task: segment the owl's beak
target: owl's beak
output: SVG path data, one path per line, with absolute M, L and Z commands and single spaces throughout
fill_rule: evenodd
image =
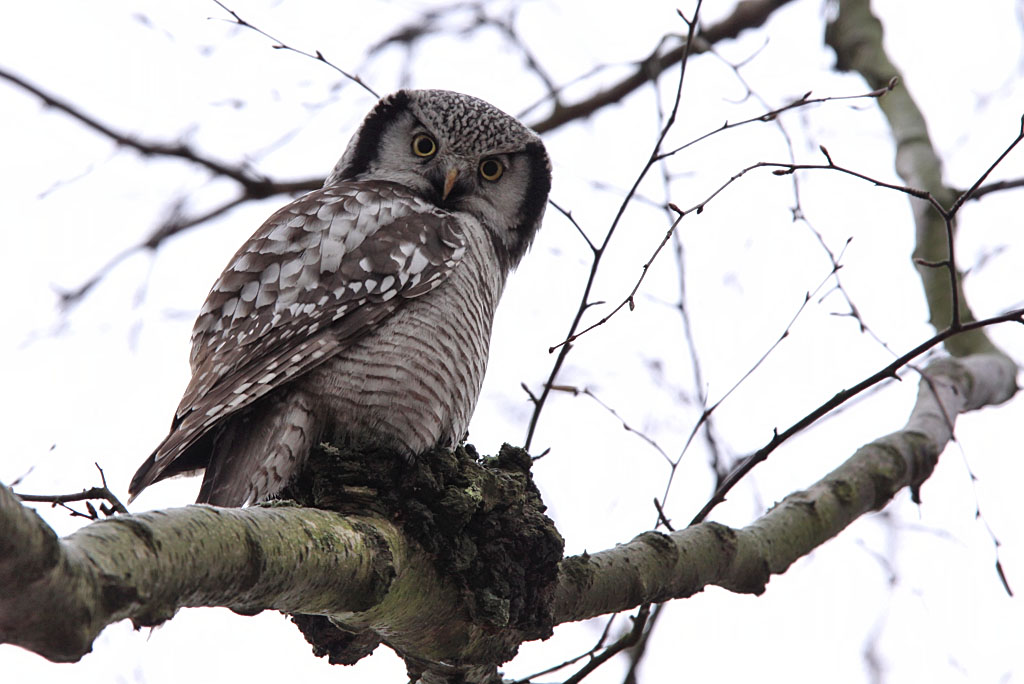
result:
M 457 167 L 453 167 L 448 170 L 445 179 L 442 195 L 442 201 L 447 199 L 456 182 L 459 172 Z

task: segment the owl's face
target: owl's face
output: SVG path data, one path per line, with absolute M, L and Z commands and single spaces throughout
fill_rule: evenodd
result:
M 511 267 L 517 263 L 535 235 L 544 212 L 551 181 L 549 160 L 540 138 L 520 122 L 481 100 L 455 92 L 435 90 L 404 90 L 383 98 L 370 112 L 327 181 L 326 186 L 340 181 L 363 180 L 389 181 L 407 187 L 444 210 L 468 214 L 479 220 L 491 233 L 500 257 Z

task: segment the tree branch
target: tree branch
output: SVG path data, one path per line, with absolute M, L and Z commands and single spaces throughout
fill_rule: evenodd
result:
M 397 591 L 422 570 L 430 576 L 430 564 L 410 563 L 409 549 L 395 527 L 386 521 L 356 517 L 346 518 L 326 512 L 296 507 L 229 509 L 199 506 L 126 516 L 95 522 L 60 541 L 34 510 L 22 506 L 9 489 L 0 486 L 0 641 L 22 646 L 56 662 L 74 662 L 90 651 L 92 642 L 106 625 L 129 617 L 136 627 L 157 625 L 172 617 L 181 606 L 224 606 L 246 614 L 268 609 L 295 612 L 347 614 L 374 608 L 387 593 Z M 429 609 L 448 613 L 443 601 Z
M 860 448 L 846 462 L 806 490 L 792 493 L 753 524 L 739 530 L 707 521 L 673 533 L 645 532 L 628 543 L 597 554 L 580 556 L 563 561 L 554 610 L 558 622 L 584 619 L 641 605 L 688 597 L 713 584 L 735 592 L 762 594 L 771 575 L 784 573 L 792 563 L 836 535 L 863 514 L 883 508 L 903 486 L 916 491 L 929 476 L 952 434 L 957 414 L 1006 401 L 1016 393 L 1016 365 L 1001 354 L 980 354 L 958 359 L 941 359 L 928 365 L 920 386 L 916 405 L 904 429 L 882 437 Z
M 45 105 L 63 112 L 98 133 L 110 139 L 118 145 L 133 149 L 145 156 L 168 156 L 187 160 L 205 168 L 215 174 L 225 176 L 243 185 L 252 198 L 266 197 L 274 193 L 271 189 L 273 185 L 266 177 L 254 174 L 239 166 L 234 166 L 204 155 L 184 143 L 168 143 L 144 140 L 130 134 L 115 129 L 60 98 L 29 82 L 23 78 L 5 69 L 0 68 L 0 77 L 14 84 L 39 98 Z
M 7 489 L 0 486 L 0 642 L 20 645 L 57 662 L 76 661 L 86 653 L 105 625 L 129 617 L 137 627 L 160 624 L 184 606 L 225 606 L 248 615 L 266 609 L 331 616 L 357 629 L 369 629 L 386 636 L 391 647 L 427 661 L 470 664 L 501 663 L 509 643 L 544 636 L 473 624 L 457 590 L 434 570 L 433 559 L 386 520 L 284 505 L 236 510 L 196 506 L 115 518 L 94 523 L 62 540 Z M 916 405 L 905 428 L 862 447 L 848 461 L 810 488 L 792 494 L 749 527 L 737 530 L 715 523 L 703 523 L 669 534 L 645 532 L 632 541 L 603 552 L 563 559 L 553 598 L 554 624 L 635 608 L 643 604 L 687 597 L 713 584 L 742 593 L 762 594 L 771 575 L 780 573 L 865 513 L 882 508 L 903 486 L 918 490 L 951 438 L 957 414 L 1008 400 L 1015 392 L 1016 365 L 1002 354 L 982 354 L 933 362 L 924 370 Z
M 621 102 L 624 98 L 688 56 L 706 51 L 707 47 L 720 41 L 738 36 L 742 31 L 761 26 L 775 10 L 786 4 L 791 0 L 741 0 L 731 15 L 720 22 L 700 31 L 697 42 L 690 47 L 687 42 L 661 54 L 657 48 L 651 55 L 637 63 L 635 71 L 620 81 L 574 104 L 557 106 L 546 118 L 531 124 L 532 128 L 539 133 L 544 133 L 576 120 L 586 118 L 604 107 Z
M 938 331 L 975 320 L 966 304 L 960 274 L 956 271 L 953 257 L 954 217 L 934 212 L 929 202 L 919 199 L 910 199 L 916 227 L 916 245 L 913 257 L 926 294 L 932 326 Z M 895 90 L 879 100 L 879 106 L 888 121 L 896 147 L 895 169 L 906 185 L 927 192 L 943 207 L 959 207 L 955 191 L 942 182 L 942 162 L 932 143 L 924 117 L 906 87 Z M 884 50 L 882 23 L 872 14 L 869 0 L 843 0 L 834 20 L 826 27 L 825 40 L 836 52 L 838 71 L 857 71 L 872 88 L 879 88 L 897 78 L 904 84 L 904 78 Z M 948 351 L 956 356 L 996 350 L 985 331 L 981 329 L 948 339 L 945 344 Z M 945 269 L 935 268 L 937 264 L 948 265 L 952 275 Z
M 47 106 L 59 110 L 118 145 L 132 149 L 145 156 L 167 156 L 189 161 L 215 174 L 231 179 L 243 186 L 240 195 L 208 211 L 194 216 L 176 217 L 157 227 L 145 240 L 117 255 L 79 287 L 61 293 L 62 305 L 67 306 L 76 304 L 123 259 L 143 248 L 154 249 L 168 238 L 204 223 L 247 201 L 314 190 L 323 185 L 323 177 L 290 181 L 278 181 L 257 173 L 243 164 L 231 164 L 208 156 L 186 143 L 150 140 L 116 129 L 68 102 L 6 69 L 0 68 L 0 77 L 36 96 Z M 685 44 L 663 54 L 656 51 L 638 64 L 636 71 L 624 80 L 573 105 L 563 106 L 559 103 L 547 118 L 534 124 L 536 130 L 543 133 L 594 113 L 601 108 L 615 103 L 682 59 L 688 52 Z M 787 4 L 790 0 L 742 0 L 731 16 L 701 32 L 701 46 L 737 36 L 741 31 L 762 25 L 775 9 Z M 326 59 L 320 51 L 310 53 L 287 45 L 245 20 L 222 3 L 216 2 L 233 17 L 233 22 L 262 34 L 275 42 L 275 47 L 296 52 L 326 64 L 369 91 L 374 92 L 358 76 L 344 71 Z

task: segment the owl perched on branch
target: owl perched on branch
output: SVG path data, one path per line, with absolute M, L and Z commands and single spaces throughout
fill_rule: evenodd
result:
M 445 90 L 404 90 L 382 99 L 369 113 L 323 186 L 276 211 L 231 259 L 203 305 L 192 334 L 191 379 L 173 419 L 170 432 L 134 476 L 129 488 L 133 498 L 149 485 L 170 476 L 206 469 L 197 502 L 237 507 L 273 497 L 296 475 L 312 447 L 323 439 L 355 441 L 413 457 L 436 447 L 455 446 L 464 436 L 482 385 L 494 312 L 509 272 L 518 264 L 541 224 L 551 182 L 549 158 L 539 137 L 515 119 L 479 99 Z

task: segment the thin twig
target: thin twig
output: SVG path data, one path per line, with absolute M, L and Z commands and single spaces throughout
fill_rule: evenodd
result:
M 557 107 L 545 118 L 534 123 L 530 126 L 539 133 L 544 133 L 576 120 L 587 118 L 606 106 L 619 103 L 634 91 L 642 87 L 655 76 L 681 62 L 685 62 L 690 56 L 705 51 L 706 47 L 723 40 L 734 38 L 744 31 L 762 26 L 776 9 L 788 4 L 791 0 L 747 0 L 739 4 L 731 15 L 716 24 L 702 29 L 699 33 L 700 45 L 695 44 L 695 31 L 691 31 L 686 43 L 661 54 L 660 47 L 646 58 L 637 61 L 635 70 L 623 79 L 575 103 Z
M 552 385 L 567 355 L 572 348 L 570 340 L 574 338 L 584 314 L 593 304 L 589 298 L 602 258 L 626 211 L 644 178 L 657 162 L 657 156 L 665 139 L 675 122 L 679 110 L 686 70 L 688 50 L 695 40 L 701 1 L 698 0 L 695 11 L 695 20 L 690 24 L 684 53 L 680 62 L 680 71 L 673 105 L 670 116 L 662 128 L 648 160 L 636 178 L 631 188 L 620 205 L 600 245 L 593 249 L 594 256 L 589 275 L 582 294 L 579 305 L 564 342 L 557 346 L 559 353 L 532 413 L 524 446 L 528 450 L 533 438 L 540 415 L 544 407 Z M 683 213 L 678 211 L 680 219 Z
M 965 192 L 967 196 L 965 201 L 972 201 L 979 200 L 986 195 L 1002 191 L 1018 189 L 1024 187 L 1024 178 L 1012 179 L 997 181 L 979 186 L 969 193 Z
M 630 665 L 622 684 L 635 684 L 638 680 L 637 673 L 641 662 L 646 654 L 650 639 L 658 623 L 666 608 L 667 603 L 660 603 L 655 605 L 651 612 L 649 620 L 636 644 L 630 650 Z
M 582 388 L 560 385 L 554 385 L 551 390 L 569 393 L 575 396 L 586 396 L 590 398 L 616 419 L 624 430 L 635 435 L 644 441 L 658 452 L 665 460 L 671 464 L 672 460 L 656 441 L 647 435 L 633 427 L 613 408 L 596 396 L 591 389 L 586 387 Z M 532 399 L 536 400 L 530 392 Z
M 1000 315 L 963 324 L 957 329 L 947 328 L 921 343 L 881 369 L 850 388 L 842 390 L 782 432 L 775 431 L 773 437 L 768 443 L 746 458 L 729 474 L 710 499 L 691 521 L 691 525 L 702 522 L 715 507 L 724 501 L 727 493 L 749 472 L 757 465 L 765 460 L 776 449 L 793 436 L 805 429 L 832 410 L 858 394 L 884 380 L 897 377 L 897 371 L 919 356 L 953 336 L 1004 322 L 1015 322 L 1024 324 L 1024 307 Z
M 1000 155 L 972 185 L 969 189 L 960 194 L 949 209 L 950 214 L 955 214 L 967 200 L 976 198 L 985 180 L 992 172 L 1024 138 L 1024 116 L 1021 117 L 1021 127 L 1017 136 Z M 1009 182 L 1003 182 L 1008 184 L 1003 187 L 1016 187 L 1016 185 L 1010 185 Z M 1012 183 L 1020 183 L 1020 181 L 1016 181 Z
M 572 334 L 568 338 L 548 348 L 549 353 L 553 352 L 562 346 L 573 343 L 581 336 L 605 324 L 621 310 L 628 305 L 630 311 L 635 309 L 635 296 L 647 275 L 648 271 L 663 248 L 671 238 L 684 215 L 682 211 L 677 209 L 672 205 L 679 215 L 671 225 L 667 232 L 650 257 L 643 265 L 641 274 L 628 295 L 611 311 L 594 323 L 580 331 Z
M 528 684 L 534 681 L 538 677 L 549 674 L 574 664 L 587 657 L 591 657 L 603 648 L 610 634 L 613 625 L 618 614 L 612 614 L 606 621 L 603 630 L 596 643 L 586 652 L 555 665 L 534 673 L 522 679 L 514 681 L 514 684 Z
M 781 114 L 793 109 L 802 108 L 815 104 L 821 104 L 836 101 L 864 99 L 877 99 L 890 91 L 895 84 L 888 88 L 877 89 L 870 92 L 856 95 L 830 96 L 815 98 L 810 98 L 810 91 L 790 102 L 784 105 L 766 112 L 739 121 L 731 122 L 726 121 L 720 126 L 697 137 L 680 146 L 662 154 L 664 159 L 675 155 L 698 143 L 728 130 L 756 123 L 776 122 Z
M 250 29 L 274 42 L 272 48 L 296 53 L 322 63 L 335 70 L 349 80 L 360 86 L 376 98 L 381 97 L 357 75 L 348 73 L 324 57 L 319 49 L 312 53 L 291 46 L 287 44 L 247 21 L 219 0 L 212 1 L 232 16 L 234 24 Z
M 634 623 L 632 629 L 626 634 L 591 660 L 572 676 L 566 680 L 563 684 L 577 684 L 595 670 L 620 652 L 635 645 L 641 637 L 650 613 L 651 604 L 645 604 L 640 607 L 636 616 L 632 618 Z
M 675 468 L 679 465 L 703 426 L 707 424 L 716 410 L 746 381 L 789 336 L 794 325 L 804 311 L 814 295 L 821 290 L 832 276 L 834 272 L 830 272 L 813 291 L 807 292 L 791 318 L 781 333 L 772 344 L 721 397 L 710 406 L 705 406 L 700 416 L 690 432 L 678 456 L 673 462 L 673 468 L 668 478 L 662 497 L 662 502 L 667 502 L 674 480 Z M 726 475 L 720 475 L 715 471 L 721 481 L 715 486 L 720 486 Z
M 186 160 L 201 166 L 214 173 L 234 180 L 245 187 L 255 197 L 265 196 L 269 180 L 241 166 L 234 166 L 201 154 L 189 145 L 181 142 L 169 143 L 147 140 L 119 130 L 102 122 L 73 105 L 37 86 L 25 79 L 5 69 L 0 68 L 0 78 L 8 81 L 39 98 L 47 106 L 58 110 L 113 141 L 117 144 L 135 150 L 144 156 L 168 156 Z
M 102 485 L 98 487 L 93 487 L 74 494 L 40 495 L 17 493 L 18 498 L 27 502 L 50 503 L 56 506 L 61 506 L 68 510 L 73 517 L 83 517 L 93 520 L 99 519 L 99 515 L 91 504 L 89 500 L 104 500 L 111 505 L 101 504 L 100 510 L 104 515 L 109 516 L 115 513 L 128 514 L 128 510 L 119 500 L 108 487 L 103 470 L 98 464 L 94 464 L 100 474 Z M 85 501 L 89 514 L 84 514 L 71 508 L 65 504 L 77 501 Z

